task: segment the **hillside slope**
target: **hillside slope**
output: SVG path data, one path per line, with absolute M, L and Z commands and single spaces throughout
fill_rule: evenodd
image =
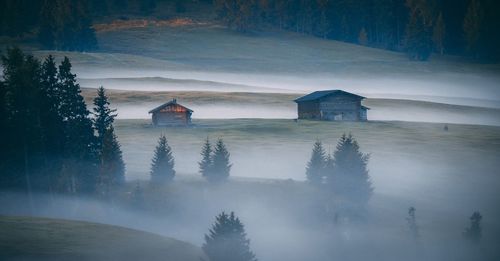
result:
M 0 260 L 7 260 L 125 260 L 152 260 L 175 261 L 199 261 L 202 256 L 201 249 L 185 242 L 163 237 L 153 234 L 121 227 L 75 221 L 27 217 L 0 217 Z

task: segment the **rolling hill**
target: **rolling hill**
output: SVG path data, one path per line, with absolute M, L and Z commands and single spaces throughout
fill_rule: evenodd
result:
M 199 261 L 203 255 L 201 249 L 191 244 L 145 232 L 119 227 L 85 222 L 29 217 L 12 217 L 0 216 L 0 260 L 151 260 L 174 261 Z

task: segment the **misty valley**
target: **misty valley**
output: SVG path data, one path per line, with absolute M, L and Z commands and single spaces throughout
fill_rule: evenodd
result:
M 0 0 L 0 260 L 60 260 L 265 261 L 464 260 L 497 261 L 500 257 L 500 50 L 500 3 L 492 0 L 189 0 L 54 0 L 34 1 Z

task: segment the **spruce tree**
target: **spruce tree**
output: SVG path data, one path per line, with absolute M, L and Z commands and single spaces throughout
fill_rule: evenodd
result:
M 2 160 L 3 169 L 0 170 L 6 181 L 3 185 L 14 188 L 24 188 L 31 192 L 32 184 L 38 185 L 41 177 L 41 172 L 43 161 L 42 130 L 40 124 L 40 79 L 41 70 L 39 61 L 30 55 L 26 55 L 18 48 L 8 49 L 6 55 L 2 56 L 3 76 L 3 90 L 4 94 L 2 107 L 4 111 L 4 119 L 5 125 L 2 125 L 2 135 L 5 140 L 2 149 L 7 152 Z
M 244 226 L 239 219 L 235 215 L 233 211 L 229 215 L 223 212 L 216 217 L 216 222 L 209 231 L 209 235 L 205 235 L 205 242 L 202 247 L 203 250 L 209 258 L 210 260 L 225 261 L 257 261 L 254 254 L 250 249 L 250 241 L 247 237 L 245 231 Z
M 94 192 L 97 182 L 96 167 L 97 159 L 94 142 L 95 138 L 91 120 L 84 100 L 81 94 L 81 90 L 79 85 L 76 81 L 76 75 L 71 73 L 71 63 L 66 56 L 60 65 L 58 76 L 61 88 L 61 103 L 60 112 L 64 122 L 64 156 L 65 160 L 61 177 L 61 185 L 63 190 L 73 193 L 78 191 L 85 192 Z
M 481 42 L 483 35 L 481 34 L 481 30 L 483 25 L 484 17 L 484 11 L 482 6 L 479 0 L 471 0 L 468 7 L 464 20 L 463 29 L 464 29 L 467 51 L 471 54 L 477 58 L 479 54 L 481 46 Z
M 230 174 L 231 165 L 229 160 L 230 154 L 227 149 L 222 139 L 219 139 L 216 144 L 211 161 L 212 161 L 212 165 L 209 170 L 210 175 L 206 176 L 207 180 L 214 183 L 225 181 L 227 180 Z
M 410 10 L 410 15 L 406 29 L 405 48 L 410 59 L 420 61 L 426 61 L 430 57 L 432 50 L 432 27 L 433 23 L 431 13 L 431 8 L 427 1 L 428 0 L 407 0 L 407 4 Z
M 325 165 L 326 156 L 321 141 L 316 141 L 313 148 L 310 160 L 307 164 L 306 171 L 306 175 L 307 179 L 310 183 L 314 185 L 318 185 L 322 184 L 323 177 Z
M 204 144 L 201 152 L 202 160 L 198 163 L 199 167 L 199 172 L 203 177 L 207 177 L 210 176 L 210 173 L 212 165 L 212 147 L 210 143 L 208 136 Z
M 470 218 L 470 227 L 467 228 L 464 232 L 464 237 L 474 243 L 479 243 L 481 239 L 482 235 L 482 225 L 481 227 L 482 215 L 478 211 L 474 212 Z
M 114 119 L 118 114 L 115 114 L 116 110 L 109 107 L 110 104 L 104 88 L 102 86 L 98 88 L 97 97 L 94 98 L 93 103 L 94 104 L 93 113 L 95 117 L 93 121 L 94 128 L 97 133 L 97 138 L 96 145 L 99 150 L 102 146 L 105 134 L 112 126 Z
M 327 184 L 331 187 L 332 191 L 343 198 L 362 205 L 366 204 L 370 198 L 373 192 L 373 190 L 368 172 L 367 165 L 370 155 L 360 152 L 358 143 L 352 136 L 351 134 L 347 135 L 343 134 L 336 147 L 336 150 L 333 155 L 333 168 L 331 172 L 327 173 L 326 180 Z
M 171 148 L 168 144 L 166 137 L 163 134 L 159 139 L 158 144 L 156 147 L 154 156 L 152 160 L 151 170 L 150 172 L 152 185 L 160 185 L 169 182 L 173 179 L 175 175 L 174 164 L 174 160 Z
M 63 119 L 59 111 L 61 103 L 61 91 L 57 76 L 58 71 L 53 57 L 49 55 L 45 60 L 42 66 L 40 91 L 41 95 L 40 102 L 40 109 L 41 113 L 40 118 L 40 123 L 42 130 L 42 140 L 45 153 L 44 158 L 46 165 L 45 181 L 48 187 L 53 188 L 57 181 L 58 176 L 57 175 L 60 170 L 62 162 L 62 157 L 64 145 L 64 124 Z
M 446 31 L 446 28 L 444 22 L 442 13 L 440 13 L 434 26 L 433 37 L 433 41 L 434 47 L 437 52 L 442 55 L 444 54 L 444 43 Z
M 102 146 L 100 152 L 99 177 L 98 185 L 100 186 L 101 191 L 100 191 L 103 196 L 107 196 L 112 188 L 122 185 L 125 181 L 125 164 L 122 157 L 122 152 L 118 141 L 114 132 L 114 129 L 111 125 L 106 131 L 104 135 L 103 140 Z

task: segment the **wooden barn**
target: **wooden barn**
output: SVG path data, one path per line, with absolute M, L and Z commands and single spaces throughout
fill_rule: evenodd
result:
M 152 114 L 152 121 L 154 126 L 187 126 L 191 124 L 191 116 L 193 111 L 190 109 L 177 103 L 177 99 L 172 99 L 174 100 L 168 102 L 153 109 L 148 113 Z
M 298 118 L 301 119 L 323 120 L 330 121 L 367 121 L 367 110 L 370 109 L 360 104 L 365 97 L 364 97 L 351 93 L 340 90 L 326 90 L 324 91 L 317 91 L 299 98 L 294 101 L 298 104 Z

